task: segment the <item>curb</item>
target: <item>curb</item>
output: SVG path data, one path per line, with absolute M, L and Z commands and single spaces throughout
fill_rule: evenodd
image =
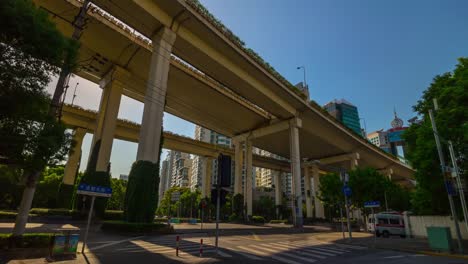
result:
M 451 254 L 447 253 L 443 253 L 427 251 L 420 251 L 417 253 L 428 255 L 434 256 L 447 257 L 461 259 L 468 259 L 468 255 Z

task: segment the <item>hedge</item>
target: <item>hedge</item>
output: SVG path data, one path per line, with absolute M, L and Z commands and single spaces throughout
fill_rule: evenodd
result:
M 104 231 L 109 231 L 123 233 L 149 233 L 170 234 L 174 232 L 172 225 L 170 226 L 166 223 L 157 222 L 153 223 L 134 223 L 122 221 L 104 221 L 100 228 Z
M 265 222 L 265 218 L 262 216 L 252 216 L 252 222 L 256 223 L 260 223 L 264 224 Z
M 14 237 L 10 234 L 0 234 L 0 249 L 15 248 L 45 248 L 49 247 L 51 238 L 55 233 L 26 233 L 18 237 Z
M 273 224 L 285 224 L 289 221 L 287 220 L 271 220 L 270 223 Z
M 17 215 L 17 213 L 16 212 L 8 211 L 0 211 L 0 219 L 15 219 Z M 1 233 L 0 235 L 2 235 Z
M 80 211 L 75 210 L 61 209 L 37 208 L 32 208 L 29 213 L 29 217 L 38 216 L 43 217 L 52 216 L 56 216 L 71 217 L 77 219 L 81 219 L 79 218 L 85 219 L 87 215 L 81 215 Z M 104 220 L 123 220 L 123 211 L 113 210 L 106 210 L 104 214 Z M 8 220 L 12 220 L 16 219 L 17 212 L 11 211 L 0 211 L 0 219 Z
M 154 221 L 157 204 L 159 185 L 159 163 L 154 163 L 147 161 L 140 160 L 133 163 L 129 176 L 129 181 L 128 181 L 124 207 L 125 214 L 124 215 L 124 219 L 129 222 L 140 223 L 151 223 Z

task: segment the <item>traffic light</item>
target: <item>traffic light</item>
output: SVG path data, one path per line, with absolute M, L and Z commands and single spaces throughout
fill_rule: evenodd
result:
M 230 187 L 231 183 L 231 157 L 226 155 L 220 154 L 218 158 L 218 165 L 217 184 L 221 187 Z
M 220 205 L 222 206 L 227 202 L 226 197 L 228 193 L 229 192 L 221 188 L 220 193 Z M 211 192 L 211 203 L 215 206 L 216 206 L 217 200 L 217 191 L 216 189 L 212 189 Z

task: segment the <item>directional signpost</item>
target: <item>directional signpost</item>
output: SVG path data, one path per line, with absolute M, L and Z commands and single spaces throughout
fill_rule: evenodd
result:
M 98 186 L 90 185 L 83 183 L 79 185 L 76 193 L 79 194 L 91 196 L 92 200 L 91 201 L 91 205 L 88 214 L 88 218 L 87 225 L 84 238 L 81 252 L 83 253 L 87 240 L 89 228 L 95 200 L 96 197 L 111 197 L 112 191 L 113 190 L 109 187 Z
M 375 247 L 376 237 L 376 218 L 374 214 L 374 208 L 379 208 L 380 206 L 380 201 L 368 201 L 364 202 L 364 207 L 367 208 L 371 208 L 371 214 L 374 219 L 374 245 Z

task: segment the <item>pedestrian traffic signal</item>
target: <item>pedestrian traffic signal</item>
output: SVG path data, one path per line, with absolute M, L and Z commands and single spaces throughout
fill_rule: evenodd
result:
M 228 193 L 229 192 L 221 188 L 220 193 L 220 205 L 222 206 L 227 202 L 226 197 Z M 212 189 L 211 194 L 211 203 L 215 206 L 216 206 L 217 200 L 217 195 L 218 193 L 216 189 Z
M 217 180 L 217 184 L 221 187 L 230 187 L 231 183 L 231 157 L 226 155 L 220 154 L 218 158 L 218 167 Z

